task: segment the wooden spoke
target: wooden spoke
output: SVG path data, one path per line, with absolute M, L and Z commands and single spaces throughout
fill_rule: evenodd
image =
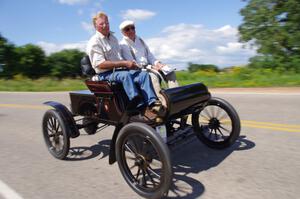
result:
M 209 113 L 207 107 L 206 109 L 205 107 L 204 112 L 209 118 L 209 119 L 212 118 L 212 115 Z
M 214 129 L 215 140 L 218 140 L 218 137 L 216 129 Z
M 153 184 L 154 187 L 157 183 L 156 181 L 155 183 L 155 181 L 151 175 L 149 171 L 150 170 L 146 168 L 146 170 L 145 168 L 146 172 L 150 179 Z
M 149 164 L 148 168 L 150 172 L 154 174 L 157 178 L 160 178 L 160 175 L 155 172 Z
M 222 136 L 223 137 L 225 137 L 221 130 L 219 129 L 221 128 L 217 128 L 217 129 Z
M 230 131 L 222 126 L 220 125 L 219 127 L 224 130 L 230 133 Z
M 135 178 L 134 178 L 137 182 L 138 180 L 138 178 L 140 174 L 141 169 L 142 168 L 138 167 L 138 170 Z
M 125 144 L 125 148 L 131 153 L 135 155 L 136 158 L 137 155 L 137 151 L 136 153 L 135 149 L 131 149 L 128 145 L 129 144 Z M 130 144 L 130 146 L 131 146 L 131 145 Z

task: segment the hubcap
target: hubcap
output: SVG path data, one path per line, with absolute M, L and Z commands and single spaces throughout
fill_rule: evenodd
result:
M 208 125 L 210 129 L 218 129 L 220 127 L 220 123 L 218 119 L 216 118 L 211 118 Z
M 135 165 L 137 165 L 139 167 L 143 167 L 145 163 L 145 161 L 143 157 L 142 156 L 138 156 L 137 158 L 136 156 Z

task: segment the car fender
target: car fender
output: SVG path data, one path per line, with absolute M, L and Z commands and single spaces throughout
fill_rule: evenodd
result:
M 48 101 L 43 103 L 44 104 L 52 107 L 62 115 L 64 122 L 66 122 L 66 123 L 69 128 L 68 127 L 68 132 L 71 138 L 75 138 L 79 136 L 80 134 L 75 122 L 73 116 L 69 110 L 62 104 L 57 102 L 52 101 Z

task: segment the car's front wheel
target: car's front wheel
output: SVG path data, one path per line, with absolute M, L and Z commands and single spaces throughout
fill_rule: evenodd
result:
M 148 198 L 161 198 L 168 192 L 172 179 L 172 168 L 170 159 L 169 150 L 167 146 L 153 128 L 145 124 L 139 123 L 130 123 L 122 128 L 118 136 L 116 143 L 116 155 L 119 167 L 122 174 L 129 186 L 137 193 L 143 197 Z
M 51 155 L 58 159 L 65 159 L 68 154 L 70 146 L 70 139 L 69 135 L 67 131 L 67 126 L 63 119 L 63 118 L 59 112 L 55 110 L 48 110 L 44 115 L 42 124 L 43 136 L 47 147 Z
M 238 115 L 234 108 L 226 101 L 220 98 L 211 98 L 208 102 L 206 106 L 200 111 L 196 112 L 192 114 L 192 122 L 194 130 L 198 138 L 205 144 L 210 147 L 220 149 L 228 147 L 234 143 L 239 136 L 240 132 L 240 120 Z

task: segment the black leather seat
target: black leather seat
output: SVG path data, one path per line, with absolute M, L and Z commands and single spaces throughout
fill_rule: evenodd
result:
M 84 56 L 81 60 L 81 70 L 83 75 L 89 77 L 91 77 L 95 75 L 96 74 L 95 71 L 92 66 L 88 55 Z
M 92 78 L 97 76 L 95 71 L 92 66 L 88 54 L 81 59 L 81 66 L 82 74 L 88 78 L 85 82 L 90 91 L 99 97 L 102 96 L 102 97 L 106 96 L 114 96 L 118 98 L 118 102 L 120 106 L 124 108 L 127 105 L 129 101 L 127 96 L 123 88 L 122 84 L 105 80 L 103 80 L 99 81 L 98 78 Z

